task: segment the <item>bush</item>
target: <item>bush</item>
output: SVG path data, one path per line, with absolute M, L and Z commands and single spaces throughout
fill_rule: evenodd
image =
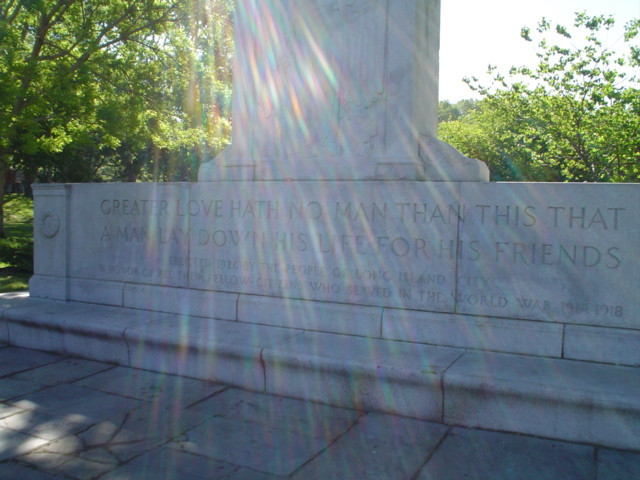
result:
M 33 200 L 25 195 L 19 194 L 4 194 L 4 200 L 5 230 L 6 238 L 0 238 L 0 268 L 5 268 L 28 274 L 33 273 Z M 6 270 L 3 274 L 7 274 Z
M 26 273 L 33 273 L 33 238 L 28 238 L 8 237 L 10 238 L 0 239 L 0 263 L 4 263 L 13 268 Z

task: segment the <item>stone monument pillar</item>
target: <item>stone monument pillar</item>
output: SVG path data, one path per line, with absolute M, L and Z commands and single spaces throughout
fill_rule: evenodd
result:
M 436 140 L 438 103 L 440 0 L 237 0 L 236 7 L 232 144 L 215 159 L 201 166 L 199 181 L 244 179 L 249 180 L 373 180 L 488 181 L 488 168 L 481 162 L 466 158 L 450 146 Z

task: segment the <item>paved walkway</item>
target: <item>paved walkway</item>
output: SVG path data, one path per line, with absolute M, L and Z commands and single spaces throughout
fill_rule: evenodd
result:
M 640 454 L 511 434 L 452 427 L 389 415 L 362 412 L 239 390 L 223 385 L 35 351 L 0 345 L 0 480 L 101 479 L 109 480 L 140 479 L 166 480 L 215 479 L 251 480 L 284 479 L 397 480 L 456 479 L 553 479 L 600 480 L 640 478 Z

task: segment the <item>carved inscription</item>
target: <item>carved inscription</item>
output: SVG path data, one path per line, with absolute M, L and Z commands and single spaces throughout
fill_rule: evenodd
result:
M 295 192 L 284 195 L 234 194 L 229 189 L 216 196 L 203 190 L 186 199 L 106 198 L 99 202 L 96 240 L 108 252 L 140 247 L 141 252 L 165 247 L 168 253 L 161 258 L 134 265 L 121 262 L 101 262 L 98 271 L 110 278 L 147 283 L 178 284 L 191 288 L 418 309 L 540 319 L 568 318 L 592 322 L 592 318 L 624 320 L 630 311 L 625 302 L 597 291 L 598 280 L 622 274 L 632 254 L 623 240 L 630 209 L 617 203 L 561 205 L 530 202 L 457 202 L 454 195 L 433 195 L 407 200 L 398 191 L 360 198 L 349 194 L 327 195 L 320 186 L 314 185 L 297 199 Z
M 97 220 L 93 229 L 98 236 L 91 243 L 96 245 L 100 250 L 96 257 L 97 265 L 91 271 L 102 279 L 142 283 L 178 286 L 186 285 L 188 278 L 188 268 L 184 265 L 171 262 L 171 258 L 179 256 L 181 252 L 188 252 L 191 233 L 178 208 L 183 202 L 177 199 L 159 198 L 155 195 L 147 197 L 136 196 L 130 197 L 117 196 L 100 199 L 97 205 L 97 215 L 92 216 L 92 221 Z
M 98 241 L 106 251 L 123 251 L 138 247 L 143 251 L 161 248 L 174 252 L 161 261 L 162 266 L 101 262 L 99 272 L 112 279 L 156 283 L 174 280 L 195 288 L 369 304 L 406 305 L 448 311 L 453 307 L 455 286 L 455 234 L 461 210 L 459 203 L 443 201 L 400 202 L 386 196 L 365 201 L 342 195 L 330 200 L 320 194 L 292 200 L 295 195 L 280 198 L 271 196 L 227 195 L 214 196 L 207 194 L 188 199 L 106 198 L 99 201 Z
M 552 206 L 541 209 L 534 206 L 504 205 L 475 205 L 479 213 L 481 226 L 497 227 L 548 228 L 555 230 L 595 230 L 603 232 L 619 230 L 621 220 L 626 208 L 620 207 L 599 208 Z M 518 263 L 529 266 L 579 266 L 589 268 L 603 266 L 608 269 L 617 269 L 621 264 L 619 247 L 615 246 L 600 247 L 583 243 L 578 244 L 536 243 L 509 241 L 495 241 L 494 246 L 495 258 L 496 262 Z
M 629 269 L 633 254 L 628 233 L 634 214 L 624 201 L 614 196 L 597 196 L 592 188 L 589 195 L 573 186 L 538 185 L 534 188 L 524 185 L 495 185 L 489 195 L 486 188 L 477 186 L 479 201 L 473 202 L 473 195 L 466 201 L 466 215 L 461 222 L 460 241 L 469 247 L 459 267 L 457 306 L 459 312 L 535 319 L 592 323 L 614 319 L 622 325 L 629 312 L 626 302 L 631 301 L 629 280 L 634 274 Z M 460 279 L 468 276 L 485 279 L 481 284 L 474 285 Z M 501 197 L 512 197 L 513 201 L 504 201 Z
M 452 301 L 450 294 L 454 284 L 447 269 L 443 271 L 442 263 L 453 266 L 449 250 L 441 248 L 441 233 L 438 229 L 416 228 L 406 204 L 390 201 L 314 200 L 279 200 L 216 199 L 213 203 L 220 207 L 207 219 L 201 215 L 193 221 L 192 255 L 218 259 L 200 268 L 191 270 L 191 281 L 201 288 L 234 289 L 258 293 L 369 304 L 401 304 L 409 300 L 417 306 L 435 306 L 445 310 Z M 425 204 L 420 207 L 422 224 L 455 230 L 459 205 Z M 390 227 L 397 224 L 410 224 L 411 228 L 398 229 Z M 217 214 L 222 222 L 211 221 Z M 250 257 L 248 261 L 238 260 L 242 256 Z M 252 228 L 228 228 L 232 225 Z

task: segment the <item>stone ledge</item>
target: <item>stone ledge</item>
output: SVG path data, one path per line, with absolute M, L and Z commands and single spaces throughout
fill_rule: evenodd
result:
M 215 320 L 88 304 L 34 299 L 27 296 L 0 295 L 0 331 L 8 329 L 7 341 L 13 345 L 68 354 L 125 365 L 227 383 L 250 389 L 348 407 L 382 411 L 455 425 L 509 431 L 625 449 L 640 450 L 640 368 L 489 352 L 299 330 L 231 321 Z
M 160 321 L 168 321 L 172 316 L 163 314 L 87 304 L 75 302 L 64 302 L 32 299 L 27 297 L 5 310 L 4 317 L 8 326 L 10 343 L 17 346 L 79 356 L 92 359 L 125 365 L 129 365 L 129 350 L 124 334 L 127 328 L 143 324 L 154 318 Z
M 182 317 L 159 323 L 151 322 L 128 329 L 125 334 L 130 350 L 130 366 L 140 368 L 219 382 L 256 391 L 265 391 L 265 375 L 261 357 L 264 349 L 301 333 L 301 330 L 287 329 L 218 320 Z
M 209 318 L 213 318 L 221 320 L 237 320 L 237 315 L 238 294 L 161 286 L 134 284 L 125 284 L 124 289 L 123 307 L 132 308 Z
M 444 374 L 445 407 L 444 422 L 449 424 L 500 430 L 544 436 L 564 440 L 591 443 L 626 449 L 640 450 L 640 368 L 599 364 L 569 360 L 553 359 L 484 352 L 467 352 Z
M 300 398 L 352 408 L 381 411 L 435 421 L 442 421 L 443 404 L 442 373 L 463 354 L 465 350 L 459 349 L 332 334 L 307 332 L 265 350 L 263 357 L 266 373 L 266 392 Z
M 10 343 L 9 330 L 8 323 L 5 318 L 4 312 L 16 304 L 16 302 L 23 302 L 29 298 L 29 294 L 25 292 L 18 292 L 14 293 L 6 293 L 0 294 L 0 344 L 5 344 Z
M 380 337 L 381 331 L 382 308 L 378 307 L 353 305 L 269 297 L 265 297 L 249 295 L 240 295 L 238 303 L 238 321 L 248 323 L 258 323 L 275 326 L 300 329 L 311 331 L 361 336 L 375 338 Z
M 382 336 L 388 339 L 472 349 L 549 357 L 562 357 L 563 330 L 563 324 L 454 314 L 391 309 L 384 309 Z
M 69 279 L 70 301 L 81 302 L 205 318 L 304 330 L 461 348 L 561 358 L 573 336 L 565 335 L 565 325 L 561 323 L 428 311 L 422 311 L 374 306 L 273 297 L 163 286 L 80 279 Z M 617 363 L 627 364 L 635 358 L 633 351 L 628 349 L 616 355 Z M 578 357 L 574 359 L 607 363 L 607 357 L 592 358 L 590 349 L 582 349 L 583 358 Z M 37 298 L 47 298 L 42 292 L 38 292 Z
M 634 330 L 576 325 L 566 325 L 564 353 L 565 357 L 570 359 L 592 361 L 604 363 L 612 363 L 640 367 L 640 331 Z

